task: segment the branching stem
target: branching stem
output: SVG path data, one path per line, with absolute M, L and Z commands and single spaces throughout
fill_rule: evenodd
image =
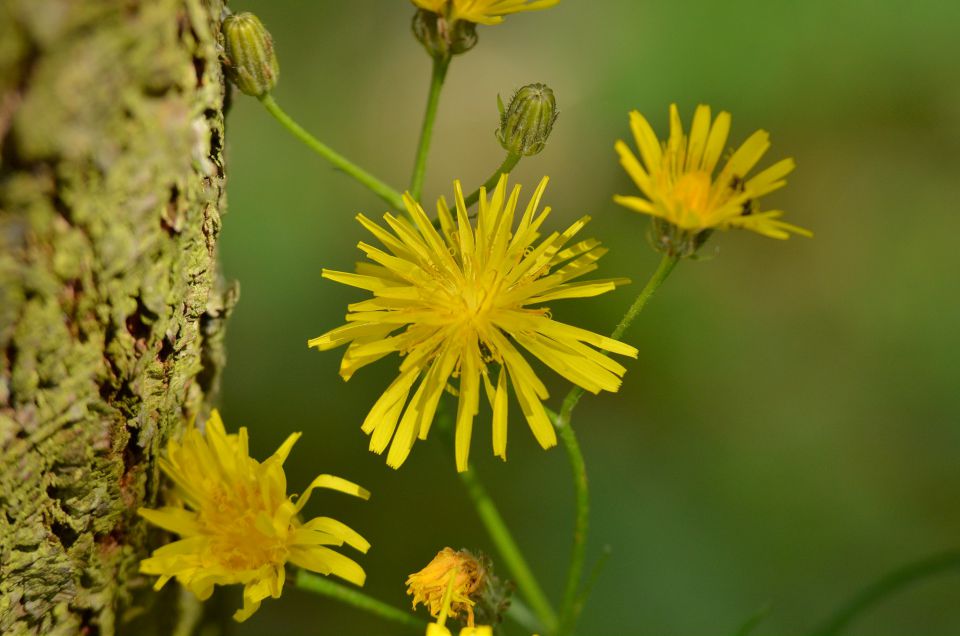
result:
M 405 209 L 401 194 L 392 188 L 323 143 L 304 129 L 281 108 L 269 93 L 259 99 L 269 113 L 286 129 L 299 140 L 329 162 L 336 168 L 341 170 L 369 189 L 394 209 L 400 211 Z
M 589 494 L 585 462 L 573 428 L 570 424 L 572 413 L 584 392 L 580 386 L 573 386 L 563 401 L 560 413 L 552 418 L 571 465 L 575 495 L 576 509 L 573 543 L 558 627 L 557 636 L 563 636 L 572 632 L 583 600 L 578 594 L 582 574 L 589 521 Z M 655 271 L 611 334 L 612 339 L 619 339 L 673 270 L 679 260 L 676 256 L 664 255 Z
M 491 189 L 495 187 L 502 174 L 508 173 L 515 167 L 522 157 L 516 154 L 508 153 L 503 162 L 491 176 L 487 180 L 482 187 L 489 193 Z M 465 204 L 467 209 L 479 200 L 481 189 L 479 187 L 465 198 Z

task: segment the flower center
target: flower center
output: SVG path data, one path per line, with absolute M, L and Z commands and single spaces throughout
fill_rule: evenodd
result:
M 457 319 L 464 323 L 484 320 L 490 310 L 490 306 L 487 300 L 491 292 L 489 285 L 480 280 L 473 280 L 466 283 L 459 291 L 459 298 L 457 304 Z
M 674 202 L 682 208 L 696 213 L 703 217 L 707 211 L 711 187 L 711 177 L 705 170 L 684 173 L 675 183 L 671 193 Z
M 222 490 L 213 494 L 212 498 L 214 505 L 204 509 L 201 518 L 211 538 L 211 552 L 222 567 L 235 571 L 255 570 L 269 563 L 282 563 L 285 558 L 286 546 L 278 537 L 265 535 L 263 531 L 257 527 L 257 517 L 268 513 L 258 498 L 238 487 L 236 492 L 226 492 Z

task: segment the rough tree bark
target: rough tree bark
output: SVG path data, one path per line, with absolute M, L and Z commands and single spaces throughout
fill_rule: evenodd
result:
M 135 512 L 138 505 L 155 503 L 159 481 L 156 460 L 160 447 L 192 417 L 208 408 L 223 361 L 222 324 L 236 294 L 219 282 L 216 246 L 224 206 L 223 139 L 224 84 L 218 52 L 222 0 L 0 0 L 0 431 L 0 634 L 113 634 L 136 604 L 133 596 L 151 584 L 137 573 L 137 562 L 145 554 L 147 531 Z

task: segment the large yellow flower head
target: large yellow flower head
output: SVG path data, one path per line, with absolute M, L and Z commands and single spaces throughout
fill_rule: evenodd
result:
M 670 106 L 670 136 L 662 144 L 645 118 L 637 111 L 630 112 L 630 125 L 642 158 L 642 165 L 625 142 L 617 141 L 616 148 L 622 165 L 644 196 L 615 196 L 616 202 L 633 210 L 662 219 L 674 226 L 692 234 L 715 229 L 742 228 L 775 238 L 786 239 L 792 233 L 810 236 L 811 232 L 779 220 L 783 213 L 779 210 L 760 211 L 758 199 L 784 186 L 786 176 L 796 167 L 793 158 L 783 159 L 750 178 L 746 177 L 770 147 L 769 134 L 762 130 L 755 131 L 726 161 L 718 173 L 714 174 L 726 147 L 731 119 L 729 112 L 721 112 L 712 120 L 709 106 L 698 105 L 689 134 L 685 136 L 676 104 Z
M 521 347 L 572 382 L 592 392 L 618 391 L 625 368 L 596 349 L 636 357 L 638 350 L 626 344 L 552 319 L 545 301 L 596 296 L 628 281 L 621 279 L 570 282 L 596 269 L 596 262 L 606 251 L 593 239 L 570 243 L 590 217 L 583 217 L 562 233 L 552 232 L 536 244 L 550 208 L 537 212 L 548 179 L 542 180 L 515 226 L 520 187 L 509 192 L 504 174 L 490 197 L 482 191 L 475 227 L 471 225 L 459 182 L 455 182 L 456 219 L 442 197 L 437 205 L 441 230 L 437 231 L 419 204 L 405 194 L 405 204 L 415 223 L 388 213 L 384 217 L 389 230 L 360 215 L 356 218 L 385 246 L 386 251 L 363 242 L 358 246 L 374 264 L 360 263 L 356 273 L 323 270 L 326 278 L 373 292 L 373 298 L 348 306 L 347 324 L 308 342 L 322 351 L 350 343 L 341 363 L 340 376 L 348 380 L 359 368 L 397 351 L 403 358 L 398 377 L 375 403 L 361 427 L 371 438 L 370 449 L 380 454 L 390 445 L 387 464 L 396 468 L 405 461 L 416 438 L 426 439 L 440 398 L 453 379 L 458 380 L 455 449 L 457 470 L 467 470 L 472 427 L 482 391 L 493 409 L 493 454 L 506 458 L 509 385 L 535 437 L 544 449 L 557 443 L 555 433 L 541 401 L 549 396 L 547 390 L 521 352 Z
M 176 504 L 158 509 L 139 508 L 139 514 L 152 524 L 179 535 L 181 539 L 160 548 L 141 562 L 140 572 L 159 576 L 154 589 L 159 589 L 173 577 L 203 601 L 211 595 L 215 585 L 243 584 L 243 607 L 233 615 L 240 622 L 255 612 L 265 597 L 279 598 L 284 582 L 286 562 L 326 575 L 331 574 L 361 586 L 366 574 L 356 562 L 325 546 L 347 545 L 366 553 L 370 544 L 349 527 L 331 518 L 317 517 L 303 524 L 298 516 L 314 488 L 328 488 L 367 499 L 370 493 L 349 481 L 329 475 L 319 475 L 297 500 L 287 496 L 283 463 L 301 433 L 292 434 L 269 459 L 261 463 L 249 456 L 247 429 L 241 427 L 238 434 L 226 434 L 219 412 L 213 410 L 203 433 L 191 427 L 180 442 L 171 441 L 159 465 L 175 485 Z
M 450 22 L 461 20 L 488 25 L 498 24 L 503 21 L 503 16 L 524 11 L 545 9 L 556 5 L 561 0 L 411 0 L 414 4 L 420 8 L 442 15 L 446 15 Z

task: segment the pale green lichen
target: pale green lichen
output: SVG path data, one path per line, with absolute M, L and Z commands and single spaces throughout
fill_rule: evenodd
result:
M 237 295 L 222 285 L 216 266 L 216 244 L 224 201 L 222 159 L 224 83 L 217 53 L 222 0 L 84 0 L 0 0 L 0 433 L 0 634 L 114 634 L 134 596 L 150 585 L 135 568 L 145 551 L 146 530 L 133 511 L 143 502 L 154 503 L 160 483 L 155 461 L 160 445 L 207 405 L 223 362 L 222 324 Z

